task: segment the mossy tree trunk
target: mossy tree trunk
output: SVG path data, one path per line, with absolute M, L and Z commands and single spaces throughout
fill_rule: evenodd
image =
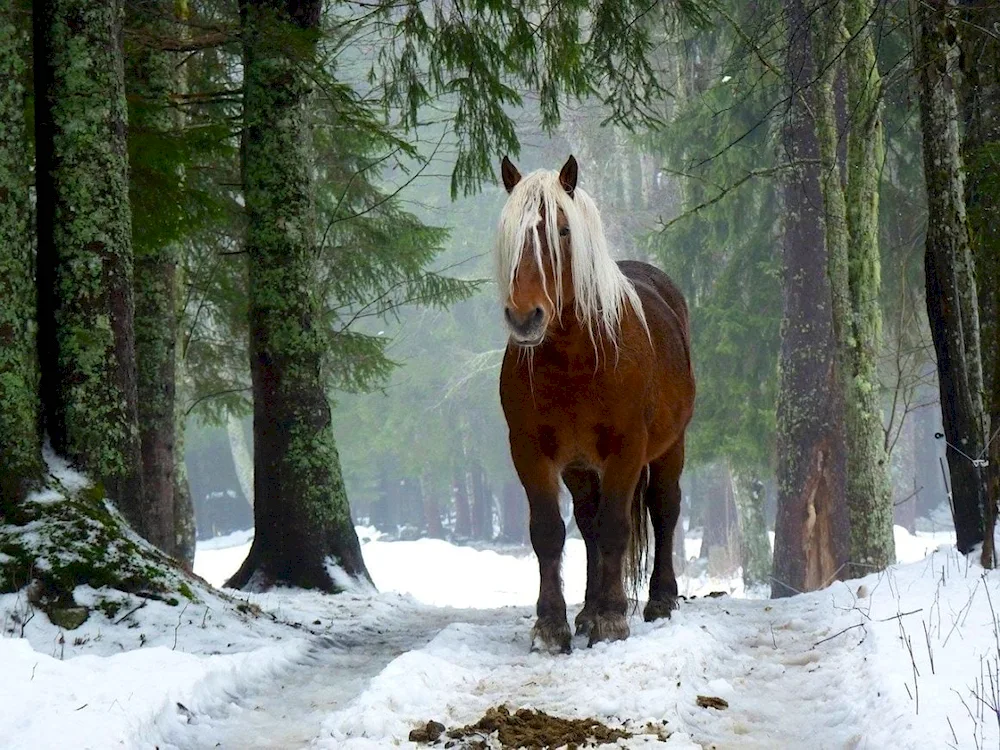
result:
M 984 436 L 983 384 L 976 285 L 968 233 L 955 80 L 959 51 L 956 9 L 950 0 L 928 0 L 916 6 L 918 34 L 916 59 L 920 77 L 920 105 L 928 215 L 925 251 L 926 303 L 937 363 L 939 385 L 958 548 L 965 554 L 983 539 L 983 511 L 986 492 L 984 470 L 973 461 L 983 456 Z
M 859 576 L 895 563 L 892 496 L 881 409 L 881 391 L 877 369 L 882 334 L 880 262 L 878 238 L 878 189 L 884 153 L 881 119 L 881 86 L 872 38 L 873 3 L 869 0 L 850 0 L 844 3 L 821 3 L 816 10 L 820 51 L 816 54 L 822 72 L 818 84 L 817 124 L 823 167 L 823 192 L 834 333 L 837 344 L 837 384 L 844 398 L 847 441 L 846 496 L 850 522 L 849 576 Z M 838 151 L 846 142 L 846 160 Z M 846 97 L 837 90 L 842 80 Z
M 254 512 L 256 533 L 248 558 L 227 585 L 258 590 L 279 584 L 332 591 L 342 590 L 346 577 L 370 580 L 360 552 L 332 433 L 331 415 L 321 370 L 326 335 L 319 327 L 321 301 L 314 295 L 316 254 L 309 113 L 314 84 L 312 75 L 322 4 L 319 0 L 244 0 L 240 3 L 244 49 L 244 105 L 243 182 L 248 223 L 246 243 L 249 257 L 251 366 L 254 406 Z
M 144 143 L 132 162 L 131 175 L 136 191 L 151 194 L 133 205 L 133 245 L 136 259 L 134 272 L 138 410 L 149 541 L 168 554 L 178 556 L 175 510 L 176 377 L 177 307 L 176 280 L 179 246 L 170 229 L 157 231 L 158 219 L 154 214 L 160 201 L 153 197 L 161 186 L 174 193 L 183 178 L 181 165 L 162 157 L 151 156 L 170 141 L 177 124 L 170 105 L 179 61 L 174 54 L 153 48 L 152 41 L 170 33 L 174 25 L 168 21 L 172 8 L 165 3 L 149 2 L 129 6 L 128 27 L 142 31 L 143 42 L 128 46 L 126 81 L 130 105 L 129 118 L 130 140 Z
M 122 41 L 123 4 L 121 0 L 46 0 L 34 5 L 35 40 L 38 227 L 38 311 L 42 401 L 47 431 L 54 447 L 99 481 L 136 531 L 148 537 L 148 512 L 143 491 L 137 409 L 133 293 L 133 267 L 126 142 L 126 111 Z
M 33 244 L 29 196 L 29 169 L 26 126 L 24 120 L 25 33 L 16 23 L 12 2 L 0 6 L 0 124 L 0 223 L 0 468 L 0 516 L 4 516 L 43 475 L 39 421 L 39 378 L 34 325 L 35 303 Z
M 848 558 L 849 530 L 845 503 L 845 450 L 842 390 L 837 387 L 833 323 L 830 305 L 822 302 L 831 299 L 821 182 L 820 147 L 814 114 L 820 102 L 812 84 L 816 71 L 810 15 L 802 0 L 785 0 L 787 31 L 786 64 L 791 90 L 783 137 L 788 168 L 784 190 L 783 283 L 783 309 L 777 416 L 778 491 L 772 596 L 779 597 L 822 587 L 835 578 Z

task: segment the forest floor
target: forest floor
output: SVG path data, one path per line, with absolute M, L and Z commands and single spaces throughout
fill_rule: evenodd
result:
M 569 656 L 528 653 L 537 575 L 533 556 L 455 546 L 442 541 L 385 542 L 361 528 L 366 561 L 382 592 L 358 591 L 332 597 L 300 592 L 278 592 L 231 600 L 200 591 L 199 602 L 179 608 L 155 602 L 117 624 L 93 616 L 79 630 L 62 634 L 39 615 L 0 642 L 0 744 L 5 748 L 360 748 L 415 747 L 409 732 L 435 720 L 448 730 L 473 724 L 491 709 L 533 709 L 566 719 L 593 719 L 632 736 L 615 740 L 618 746 L 641 747 L 655 743 L 677 748 L 995 748 L 1000 740 L 1000 625 L 993 603 L 1000 605 L 1000 574 L 983 571 L 937 539 L 896 532 L 901 564 L 884 573 L 783 600 L 744 598 L 738 579 L 684 578 L 680 584 L 689 597 L 670 620 L 648 624 L 633 616 L 629 640 L 590 648 L 579 638 Z M 248 534 L 200 545 L 195 571 L 216 584 L 242 561 Z M 564 563 L 568 602 L 582 600 L 582 542 L 569 539 Z M 461 746 L 499 747 L 496 734 L 466 737 Z M 0 597 L 0 620 L 24 605 L 12 596 Z

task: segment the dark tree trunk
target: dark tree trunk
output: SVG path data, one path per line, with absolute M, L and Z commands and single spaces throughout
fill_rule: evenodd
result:
M 29 194 L 29 163 L 26 145 L 28 141 L 24 117 L 25 35 L 15 22 L 11 2 L 0 7 L 0 124 L 0 224 L 0 468 L 0 517 L 22 499 L 28 490 L 40 482 L 43 475 L 40 434 L 37 353 L 33 327 L 36 299 L 33 274 L 34 267 Z
M 135 264 L 135 334 L 138 405 L 148 539 L 163 551 L 178 557 L 175 511 L 175 427 L 177 309 L 176 290 L 177 245 L 154 232 L 152 237 L 144 230 L 152 220 L 153 200 L 133 201 Z M 125 85 L 129 95 L 129 137 L 152 143 L 167 139 L 176 127 L 170 104 L 175 82 L 176 55 L 140 45 L 131 45 L 128 50 Z M 140 29 L 153 38 L 173 32 L 173 25 L 166 20 L 169 9 L 150 5 L 131 8 L 128 19 L 130 28 Z M 147 160 L 132 164 L 131 176 L 134 184 L 151 191 L 155 185 L 180 180 L 179 170 L 169 167 L 165 170 Z
M 36 130 L 38 217 L 38 315 L 42 397 L 46 429 L 54 447 L 99 481 L 137 532 L 150 537 L 150 514 L 143 491 L 137 407 L 132 258 L 122 37 L 123 5 L 122 0 L 47 0 L 35 5 Z
M 974 461 L 983 457 L 984 433 L 983 385 L 976 287 L 968 235 L 955 82 L 958 59 L 958 28 L 954 5 L 947 0 L 929 0 L 917 6 L 919 30 L 917 65 L 920 75 L 920 104 L 928 214 L 925 254 L 926 305 L 937 361 L 939 386 L 950 476 L 958 549 L 965 554 L 983 539 L 983 510 L 985 499 L 985 473 Z
M 468 477 L 463 467 L 456 463 L 453 470 L 453 490 L 456 513 L 455 536 L 460 539 L 469 539 L 472 534 L 472 527 L 468 488 Z
M 311 291 L 317 279 L 309 112 L 314 83 L 315 45 L 321 8 L 320 0 L 281 2 L 277 0 L 244 0 L 241 4 L 244 74 L 243 184 L 248 224 L 246 241 L 249 260 L 251 364 L 254 408 L 254 494 L 255 536 L 248 558 L 227 585 L 257 590 L 282 585 L 338 591 L 346 585 L 345 578 L 370 581 L 354 529 L 332 430 L 331 413 L 320 368 L 326 336 L 320 325 L 320 304 Z
M 835 346 L 831 308 L 819 160 L 820 152 L 814 115 L 817 110 L 815 93 L 809 87 L 816 74 L 810 18 L 801 0 L 786 0 L 785 5 L 789 34 L 786 65 L 792 89 L 784 130 L 786 161 L 793 165 L 787 173 L 784 195 L 785 224 L 783 242 L 783 310 L 779 392 L 777 417 L 778 491 L 772 596 L 779 597 L 824 587 L 838 575 L 847 559 L 849 532 L 845 502 L 845 470 L 844 407 L 835 372 Z
M 962 114 L 965 125 L 963 148 L 966 182 L 966 198 L 971 232 L 970 237 L 976 268 L 984 377 L 984 387 L 990 432 L 987 436 L 988 467 L 986 471 L 985 518 L 983 565 L 995 568 L 996 556 L 993 547 L 993 533 L 1000 494 L 1000 440 L 997 431 L 1000 426 L 1000 204 L 996 192 L 996 155 L 1000 146 L 1000 45 L 993 30 L 1000 27 L 1000 9 L 995 4 L 983 8 L 981 3 L 965 0 L 962 4 L 971 8 L 966 11 L 963 27 L 963 83 Z

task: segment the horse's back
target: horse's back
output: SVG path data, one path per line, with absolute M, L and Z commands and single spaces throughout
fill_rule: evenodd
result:
M 626 277 L 632 282 L 639 294 L 651 333 L 655 336 L 659 327 L 665 327 L 673 334 L 679 337 L 689 369 L 690 367 L 690 333 L 688 308 L 682 292 L 669 276 L 657 267 L 645 262 L 630 260 L 618 261 L 619 267 Z

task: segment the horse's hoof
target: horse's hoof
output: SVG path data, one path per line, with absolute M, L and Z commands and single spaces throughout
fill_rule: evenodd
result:
M 564 619 L 560 621 L 553 618 L 539 618 L 533 628 L 532 633 L 531 652 L 544 651 L 551 653 L 560 653 L 567 654 L 571 652 L 571 634 L 568 622 Z
M 624 640 L 629 636 L 630 630 L 624 615 L 616 614 L 598 614 L 594 618 L 589 637 L 589 647 L 598 642 L 606 642 Z
M 644 609 L 644 621 L 649 622 L 665 618 L 669 619 L 672 611 L 678 607 L 678 600 L 674 597 L 668 597 L 664 599 L 650 599 Z
M 575 620 L 576 636 L 589 636 L 593 629 L 596 617 L 593 612 L 583 609 L 577 616 Z

